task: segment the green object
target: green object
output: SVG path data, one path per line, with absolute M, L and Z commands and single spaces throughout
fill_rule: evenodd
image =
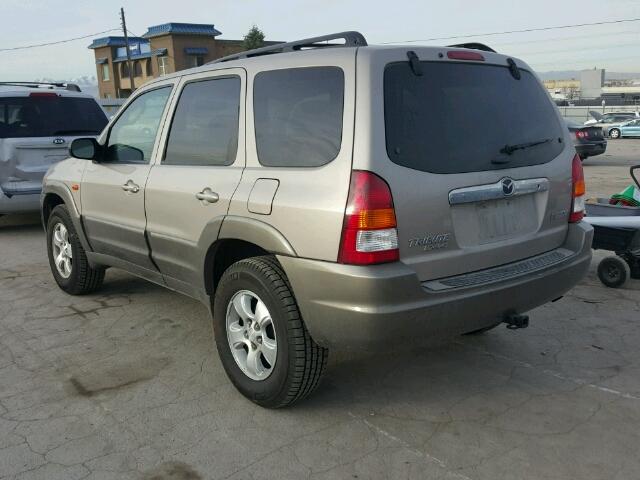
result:
M 245 36 L 243 44 L 245 50 L 250 50 L 262 47 L 264 46 L 264 41 L 265 35 L 257 26 L 253 25 L 253 26 Z
M 622 204 L 630 206 L 640 206 L 640 191 L 635 185 L 631 185 L 618 194 L 611 195 L 611 204 Z

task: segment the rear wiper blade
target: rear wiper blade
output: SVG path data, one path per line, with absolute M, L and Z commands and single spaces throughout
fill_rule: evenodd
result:
M 511 145 L 505 145 L 499 152 L 507 155 L 510 155 L 519 150 L 524 150 L 533 147 L 551 142 L 553 138 L 549 138 L 536 141 L 519 144 Z

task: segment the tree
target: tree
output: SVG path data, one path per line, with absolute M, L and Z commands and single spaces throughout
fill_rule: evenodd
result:
M 264 40 L 265 36 L 263 32 L 254 24 L 249 31 L 244 37 L 243 45 L 245 50 L 249 50 L 259 48 L 264 45 Z

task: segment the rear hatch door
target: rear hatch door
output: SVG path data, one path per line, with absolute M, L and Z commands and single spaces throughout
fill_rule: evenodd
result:
M 396 210 L 401 261 L 414 268 L 421 281 L 437 279 L 485 269 L 533 256 L 560 246 L 565 239 L 571 198 L 571 160 L 575 152 L 567 130 L 550 98 L 534 75 L 521 67 L 519 78 L 510 71 L 506 58 L 495 54 L 481 52 L 486 61 L 455 61 L 436 54 L 430 49 L 418 53 L 420 65 L 412 67 L 405 54 L 403 60 L 385 62 L 383 70 L 384 112 L 385 133 L 384 144 L 385 162 L 380 161 L 381 174 L 391 187 Z
M 107 123 L 107 117 L 93 98 L 68 95 L 53 91 L 28 93 L 21 96 L 8 96 L 0 97 L 0 187 L 7 196 L 36 193 L 41 189 L 42 178 L 50 166 L 68 157 L 68 148 L 72 140 L 80 136 L 97 136 Z

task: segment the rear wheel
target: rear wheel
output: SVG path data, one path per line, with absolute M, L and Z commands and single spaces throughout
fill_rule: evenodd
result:
M 610 131 L 610 137 L 613 139 L 617 139 L 621 137 L 621 131 L 618 129 L 615 128 Z
M 619 288 L 630 278 L 630 267 L 624 260 L 616 256 L 610 256 L 602 260 L 598 266 L 597 273 L 599 278 L 604 285 L 611 288 Z
M 89 265 L 86 255 L 65 205 L 58 205 L 53 210 L 47 222 L 47 249 L 51 271 L 58 286 L 67 293 L 74 295 L 86 294 L 94 291 L 102 285 L 105 272 L 103 268 L 93 268 Z
M 287 278 L 275 258 L 264 256 L 245 259 L 234 264 L 225 271 L 216 289 L 213 307 L 213 319 L 215 339 L 222 364 L 231 381 L 242 394 L 259 405 L 270 408 L 277 408 L 287 406 L 308 396 L 318 385 L 327 364 L 328 350 L 317 345 L 311 337 L 304 324 Z

